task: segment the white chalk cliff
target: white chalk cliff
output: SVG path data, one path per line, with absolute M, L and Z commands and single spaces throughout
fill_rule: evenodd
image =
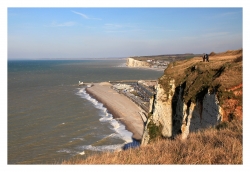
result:
M 147 62 L 146 61 L 142 61 L 136 60 L 132 58 L 128 58 L 127 61 L 126 65 L 129 67 L 142 67 L 146 68 L 150 67 L 150 64 Z
M 242 71 L 242 50 L 243 49 L 216 54 L 211 54 L 209 63 L 201 61 L 201 57 L 196 57 L 184 60 L 175 61 L 166 68 L 163 75 L 158 81 L 156 95 L 152 97 L 148 119 L 141 142 L 144 145 L 153 141 L 158 137 L 173 138 L 179 134 L 184 139 L 188 138 L 189 133 L 199 130 L 215 126 L 221 122 L 226 121 L 231 121 L 235 119 L 242 120 Z
M 187 104 L 183 102 L 183 91 L 182 87 L 175 87 L 175 81 L 170 79 L 169 84 L 170 88 L 167 94 L 159 83 L 157 89 L 157 93 L 153 102 L 152 109 L 152 116 L 148 119 L 143 136 L 142 141 L 142 145 L 146 145 L 150 140 L 150 128 L 149 123 L 154 123 L 157 127 L 161 126 L 160 132 L 163 137 L 170 138 L 178 134 L 181 134 L 183 139 L 187 138 L 189 132 L 197 131 L 197 130 L 206 128 L 210 126 L 214 126 L 220 122 L 222 118 L 222 110 L 220 106 L 215 93 L 211 93 L 207 92 L 201 101 L 197 101 L 195 104 L 191 102 Z

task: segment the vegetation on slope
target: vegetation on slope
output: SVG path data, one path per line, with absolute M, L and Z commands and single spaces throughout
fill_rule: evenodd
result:
M 183 140 L 179 137 L 172 140 L 158 140 L 145 146 L 141 146 L 137 148 L 119 152 L 108 152 L 91 156 L 85 159 L 84 159 L 79 156 L 71 159 L 71 160 L 62 162 L 62 164 L 244 164 L 242 159 L 243 155 L 242 136 L 242 120 L 234 120 L 231 122 L 224 122 L 220 124 L 215 127 L 189 134 L 189 139 Z
M 220 103 L 221 107 L 225 110 L 227 115 L 224 116 L 225 120 L 229 120 L 230 116 L 236 116 L 239 118 L 243 117 L 240 111 L 242 112 L 242 72 L 242 49 L 239 50 L 229 51 L 223 53 L 215 54 L 214 52 L 210 53 L 209 62 L 203 62 L 202 57 L 195 57 L 190 59 L 178 61 L 169 64 L 168 68 L 164 70 L 164 74 L 159 80 L 159 82 L 163 87 L 168 96 L 170 88 L 169 87 L 169 81 L 174 78 L 176 87 L 180 86 L 184 89 L 184 93 L 183 98 L 185 103 L 192 102 L 196 103 L 196 101 L 203 97 L 208 91 L 211 93 L 216 93 Z

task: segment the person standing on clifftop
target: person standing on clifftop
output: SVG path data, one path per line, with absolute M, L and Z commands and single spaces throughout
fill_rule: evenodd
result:
M 209 57 L 207 53 L 206 56 L 206 61 L 209 62 Z
M 205 62 L 205 59 L 206 57 L 204 52 L 203 58 L 203 62 Z

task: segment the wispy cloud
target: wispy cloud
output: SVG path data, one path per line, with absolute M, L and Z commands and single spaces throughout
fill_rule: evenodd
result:
M 79 15 L 85 19 L 94 20 L 102 20 L 100 18 L 96 18 L 90 17 L 85 14 L 79 12 L 73 11 L 72 12 L 74 13 L 78 15 Z
M 71 21 L 70 22 L 58 23 L 54 22 L 47 26 L 48 27 L 68 27 L 73 26 L 77 23 Z
M 81 16 L 86 19 L 90 19 L 88 16 L 82 13 L 76 12 L 77 11 L 72 11 L 72 12 Z

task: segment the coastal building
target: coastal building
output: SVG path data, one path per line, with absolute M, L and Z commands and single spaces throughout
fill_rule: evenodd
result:
M 140 80 L 136 82 L 129 82 L 124 81 L 121 83 L 113 83 L 113 84 L 112 88 L 118 92 L 118 93 L 123 94 L 126 96 L 139 106 L 146 112 L 149 112 L 150 99 L 157 93 L 155 93 L 157 82 L 156 80 Z

